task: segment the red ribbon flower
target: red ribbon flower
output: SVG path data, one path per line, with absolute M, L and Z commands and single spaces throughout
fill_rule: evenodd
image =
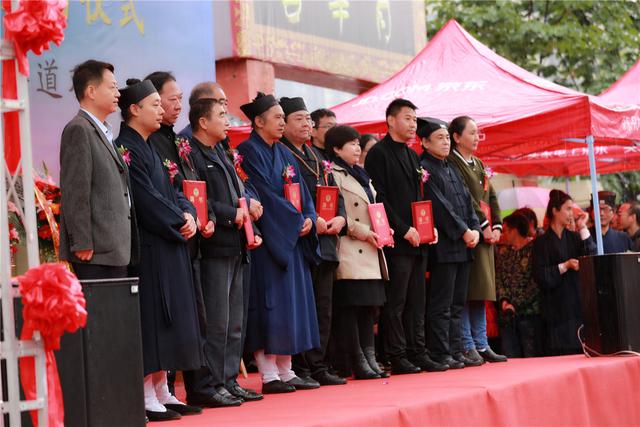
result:
M 130 153 L 128 149 L 122 145 L 118 146 L 118 151 L 126 165 L 130 167 L 131 160 Z
M 15 54 L 19 70 L 24 75 L 29 76 L 29 66 L 27 54 L 30 50 L 37 55 L 41 55 L 43 51 L 49 49 L 49 43 L 52 42 L 59 46 L 64 38 L 63 30 L 67 27 L 67 19 L 64 13 L 67 4 L 67 0 L 41 0 L 37 1 L 22 1 L 16 10 L 8 13 L 4 17 L 5 37 L 13 42 Z
M 244 170 L 241 165 L 243 161 L 244 158 L 236 149 L 232 150 L 233 160 L 234 167 L 238 176 L 242 182 L 246 182 L 249 178 L 245 171 Z
M 283 178 L 287 184 L 291 184 L 292 182 L 292 178 L 296 176 L 295 170 L 293 166 L 289 164 L 284 168 L 283 174 Z
M 77 278 L 62 263 L 51 263 L 32 268 L 18 278 L 20 292 L 22 299 L 24 324 L 21 334 L 21 340 L 32 339 L 34 331 L 39 331 L 44 342 L 46 358 L 48 400 L 48 418 L 50 426 L 64 427 L 64 406 L 55 358 L 53 351 L 60 348 L 60 337 L 66 332 L 74 333 L 78 328 L 85 326 L 87 317 L 86 304 L 81 285 Z M 34 357 L 20 359 L 20 376 L 25 395 L 28 400 L 35 399 L 36 395 Z M 31 414 L 37 427 L 37 411 Z
M 168 172 L 171 184 L 173 184 L 173 182 L 175 177 L 178 173 L 178 167 L 176 163 L 168 159 L 166 159 L 163 163 Z

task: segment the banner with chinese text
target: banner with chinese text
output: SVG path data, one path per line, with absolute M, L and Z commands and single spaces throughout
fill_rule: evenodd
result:
M 182 114 L 176 126 L 180 130 L 188 121 L 188 108 L 186 104 L 190 90 L 198 82 L 215 79 L 213 6 L 210 2 L 196 1 L 169 1 L 155 2 L 135 0 L 107 1 L 99 0 L 69 1 L 68 12 L 68 26 L 65 32 L 65 38 L 60 47 L 54 46 L 40 56 L 29 54 L 31 73 L 29 80 L 32 140 L 34 166 L 39 170 L 44 161 L 56 181 L 59 173 L 59 148 L 60 136 L 65 125 L 77 112 L 79 107 L 73 92 L 71 79 L 73 67 L 89 58 L 113 63 L 119 87 L 124 87 L 127 78 L 143 78 L 152 71 L 172 71 L 185 94 Z M 116 112 L 108 117 L 117 137 L 121 118 L 120 113 Z

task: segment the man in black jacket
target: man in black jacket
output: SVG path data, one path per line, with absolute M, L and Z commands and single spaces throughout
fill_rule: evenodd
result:
M 387 301 L 381 313 L 381 321 L 385 354 L 390 358 L 393 374 L 417 373 L 422 369 L 429 371 L 445 370 L 446 366 L 435 363 L 428 356 L 425 344 L 425 329 L 424 324 L 426 299 L 425 290 L 425 275 L 427 263 L 427 245 L 421 245 L 417 230 L 413 226 L 411 203 L 422 200 L 422 177 L 417 154 L 406 145 L 416 136 L 416 106 L 406 99 L 394 99 L 387 108 L 386 115 L 388 134 L 371 149 L 365 161 L 365 167 L 377 192 L 376 200 L 383 203 L 391 226 L 394 231 L 394 247 L 385 249 L 391 282 L 387 288 Z
M 467 366 L 477 366 L 483 363 L 464 357 L 461 341 L 461 317 L 467 295 L 470 263 L 473 259 L 471 250 L 478 244 L 480 233 L 480 224 L 473 208 L 471 196 L 455 167 L 451 167 L 446 159 L 449 154 L 451 146 L 446 123 L 437 119 L 419 119 L 420 126 L 417 132 L 422 141 L 424 151 L 421 157 L 421 165 L 430 175 L 424 186 L 425 194 L 432 202 L 434 221 L 442 232 L 438 242 L 432 249 L 430 258 L 431 282 L 428 312 L 429 322 L 428 341 L 433 359 L 453 369 L 458 369 Z
M 189 118 L 193 133 L 192 143 L 194 170 L 207 185 L 207 203 L 216 216 L 216 230 L 213 236 L 200 240 L 203 293 L 207 319 L 207 330 L 205 346 L 205 356 L 211 375 L 211 384 L 216 388 L 216 392 L 231 401 L 240 394 L 244 400 L 257 400 L 262 397 L 258 394 L 241 388 L 235 381 L 239 367 L 242 350 L 241 338 L 243 314 L 242 266 L 244 253 L 247 242 L 242 227 L 249 218 L 249 214 L 239 207 L 238 199 L 245 196 L 243 187 L 227 157 L 218 153 L 214 146 L 226 138 L 228 123 L 224 106 L 214 99 L 201 99 L 191 106 Z M 261 240 L 255 228 L 256 238 L 255 247 L 260 246 Z M 198 396 L 192 398 L 194 404 L 198 404 Z
M 316 224 L 322 260 L 319 265 L 310 265 L 313 282 L 321 346 L 310 350 L 302 354 L 295 355 L 292 361 L 294 370 L 299 377 L 308 381 L 309 375 L 321 385 L 337 385 L 346 384 L 346 380 L 330 373 L 324 360 L 331 332 L 331 328 L 333 277 L 339 261 L 337 254 L 337 235 L 343 230 L 346 223 L 346 214 L 343 197 L 339 195 L 337 215 L 332 219 L 326 221 L 319 216 Z M 335 185 L 331 172 L 324 169 L 323 160 L 327 160 L 323 152 L 307 145 L 310 138 L 313 125 L 310 115 L 302 98 L 283 98 L 279 100 L 285 114 L 285 130 L 281 142 L 289 149 L 296 159 L 303 178 L 315 203 L 318 185 Z

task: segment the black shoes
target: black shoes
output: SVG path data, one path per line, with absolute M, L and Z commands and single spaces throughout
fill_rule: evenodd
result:
M 505 362 L 508 360 L 506 356 L 497 354 L 489 347 L 488 347 L 483 351 L 478 351 L 478 352 L 483 359 L 488 362 L 492 363 L 501 362 Z
M 384 371 L 380 366 L 376 359 L 375 354 L 375 347 L 364 347 L 363 351 L 365 358 L 372 371 L 379 375 L 381 379 L 382 378 L 388 378 L 389 374 Z
M 465 367 L 464 363 L 458 361 L 449 355 L 446 356 L 441 358 L 434 358 L 438 363 L 447 365 L 450 369 L 462 369 Z
M 224 394 L 216 391 L 210 395 L 202 396 L 195 398 L 188 398 L 187 401 L 188 405 L 197 406 L 204 408 L 211 408 L 224 407 L 241 406 L 242 400 L 238 399 L 229 393 L 227 392 Z
M 164 404 L 167 410 L 171 410 L 183 416 L 197 415 L 202 413 L 202 409 L 200 407 L 187 405 L 183 404 Z
M 467 358 L 463 353 L 457 353 L 453 355 L 453 359 L 464 364 L 465 367 L 472 367 L 481 366 L 484 362 L 484 361 Z
M 485 360 L 480 355 L 475 348 L 474 348 L 462 353 L 465 358 L 475 361 L 480 362 L 480 364 L 484 364 Z
M 168 421 L 180 419 L 182 415 L 172 410 L 168 409 L 164 412 L 159 412 L 146 410 L 146 415 L 149 421 L 153 422 L 162 421 Z
M 347 383 L 346 379 L 340 377 L 336 375 L 334 375 L 327 371 L 322 371 L 312 376 L 314 377 L 312 378 L 317 381 L 321 386 L 339 385 L 343 385 Z
M 362 351 L 357 352 L 359 353 L 352 354 L 352 368 L 355 379 L 378 379 L 382 377 L 374 371 L 370 366 Z
M 418 367 L 423 371 L 432 372 L 442 372 L 448 370 L 449 366 L 445 364 L 439 363 L 433 360 L 432 360 L 426 353 L 422 355 L 410 360 L 412 364 Z
M 411 374 L 416 373 L 420 373 L 421 369 L 410 362 L 405 358 L 401 358 L 399 359 L 395 359 L 391 361 L 391 373 L 394 375 Z
M 274 394 L 295 392 L 297 388 L 292 385 L 286 383 L 279 380 L 276 380 L 263 384 L 262 389 L 262 394 Z
M 293 386 L 297 390 L 305 390 L 316 389 L 320 387 L 321 384 L 309 377 L 301 378 L 296 376 L 290 380 L 285 382 L 287 384 Z
M 252 390 L 242 388 L 238 383 L 226 388 L 230 394 L 237 398 L 241 399 L 244 401 L 257 401 L 263 399 L 263 395 Z

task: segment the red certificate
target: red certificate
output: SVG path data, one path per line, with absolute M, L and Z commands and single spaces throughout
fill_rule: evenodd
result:
M 249 211 L 248 206 L 246 199 L 243 197 L 238 199 L 239 206 L 247 215 L 249 219 L 243 223 L 245 234 L 247 241 L 247 245 L 250 246 L 255 243 L 255 238 L 253 230 L 252 221 L 249 215 Z
M 300 212 L 302 211 L 301 206 L 301 192 L 299 183 L 293 183 L 289 184 L 284 184 L 284 195 L 287 200 L 292 203 L 293 206 Z
M 492 227 L 491 208 L 489 204 L 483 201 L 480 201 L 480 207 L 483 213 L 485 214 L 486 218 L 489 222 L 489 227 Z
M 420 244 L 435 242 L 435 235 L 431 201 L 412 202 L 412 209 L 413 227 L 417 230 L 420 237 Z
M 183 180 L 183 193 L 196 209 L 197 213 L 197 217 L 200 222 L 201 228 L 203 230 L 208 222 L 207 204 L 206 183 L 202 181 Z
M 337 215 L 338 201 L 338 187 L 334 186 L 317 186 L 316 208 L 318 217 L 323 218 L 326 222 L 332 219 Z
M 368 207 L 371 223 L 373 230 L 379 237 L 378 241 L 381 245 L 386 246 L 393 245 L 394 242 L 384 206 L 382 203 L 376 203 L 374 204 L 369 204 Z

